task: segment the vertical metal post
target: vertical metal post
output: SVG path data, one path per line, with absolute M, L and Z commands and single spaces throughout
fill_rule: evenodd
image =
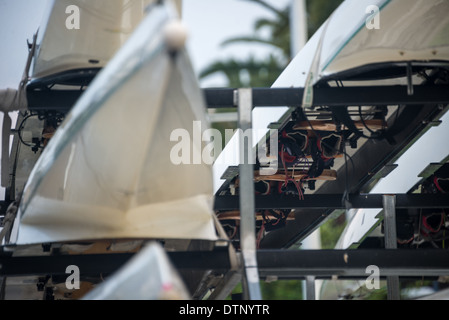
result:
M 4 277 L 0 276 L 0 300 L 5 300 L 6 283 L 7 280 L 6 277 Z M 0 267 L 1 269 L 1 264 Z
M 397 249 L 396 217 L 395 207 L 396 199 L 395 195 L 383 195 L 384 219 L 385 245 L 385 249 Z M 387 296 L 389 300 L 400 300 L 399 285 L 399 276 L 387 276 Z
M 313 276 L 306 276 L 306 300 L 316 300 L 315 291 L 315 277 Z
M 262 300 L 259 282 L 259 277 L 256 252 L 255 214 L 254 177 L 253 158 L 252 135 L 252 89 L 237 89 L 235 99 L 238 109 L 240 134 L 239 141 L 240 146 L 239 150 L 240 154 L 239 174 L 240 184 L 239 188 L 240 214 L 240 243 L 243 259 L 244 275 L 243 279 L 244 299 L 253 300 Z M 244 142 L 246 136 L 247 143 Z
M 291 58 L 295 57 L 299 51 L 303 48 L 307 41 L 308 36 L 307 25 L 307 19 L 306 0 L 291 0 L 290 21 L 291 43 Z
M 407 91 L 408 95 L 413 95 L 414 93 L 413 81 L 412 77 L 413 75 L 411 62 L 407 62 L 406 70 L 407 80 Z

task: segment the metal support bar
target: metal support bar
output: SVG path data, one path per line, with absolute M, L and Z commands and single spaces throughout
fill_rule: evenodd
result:
M 5 300 L 6 284 L 6 277 L 0 277 L 0 300 Z
M 250 89 L 244 89 L 252 91 L 252 106 L 287 106 L 289 105 L 298 106 L 303 97 L 303 88 L 254 88 Z M 206 101 L 206 105 L 210 108 L 222 108 L 235 107 L 234 100 L 234 93 L 235 89 L 229 88 L 221 88 L 217 89 L 204 89 L 204 93 Z
M 318 278 L 330 278 L 334 275 L 341 278 L 348 277 L 367 277 L 366 266 L 375 265 L 379 267 L 381 277 L 396 275 L 411 277 L 449 275 L 449 250 L 441 249 L 384 249 L 312 250 L 279 250 L 260 250 L 256 251 L 260 279 L 275 275 L 280 279 L 297 278 L 304 278 L 309 275 Z M 88 275 L 108 274 L 115 271 L 127 262 L 135 254 L 127 253 L 107 254 L 34 256 L 15 256 L 0 255 L 0 276 L 6 277 L 49 274 L 58 275 L 64 275 L 67 266 L 73 264 L 79 267 L 81 276 Z M 219 250 L 217 251 L 201 251 L 167 252 L 171 262 L 178 270 L 213 270 L 217 272 L 227 272 L 231 267 L 228 250 Z
M 306 300 L 316 300 L 315 291 L 315 277 L 313 276 L 306 276 Z
M 29 91 L 27 94 L 27 98 L 29 101 L 29 109 L 34 111 L 39 110 L 57 110 L 61 112 L 68 112 L 75 104 L 84 91 L 78 90 L 54 90 L 50 91 Z
M 409 95 L 410 88 L 406 86 L 373 86 L 371 87 L 360 86 L 356 87 L 326 87 L 314 88 L 313 106 L 349 106 L 368 105 L 372 106 L 387 105 L 410 105 L 433 104 L 445 104 L 449 103 L 449 92 L 446 86 L 417 86 L 413 88 L 413 95 Z M 251 88 L 253 95 L 253 106 L 262 107 L 269 107 L 302 106 L 302 99 L 305 88 Z M 223 88 L 221 89 L 204 89 L 204 94 L 206 101 L 206 105 L 210 108 L 214 108 L 235 107 L 233 96 L 235 89 L 231 88 Z
M 413 75 L 411 62 L 407 62 L 406 68 L 407 84 L 407 94 L 411 96 L 414 92 L 413 81 L 412 77 Z
M 298 199 L 298 197 L 290 196 L 265 196 L 259 195 L 255 196 L 255 207 L 256 211 L 267 209 L 299 209 L 303 208 L 326 209 L 347 209 L 342 202 L 343 195 L 339 194 L 312 194 L 305 195 L 303 200 Z M 415 208 L 429 209 L 436 208 L 449 208 L 449 194 L 396 194 L 396 209 Z M 383 208 L 383 194 L 349 194 L 349 204 L 351 208 Z M 226 195 L 224 196 L 215 196 L 214 209 L 222 211 L 239 210 L 239 195 L 233 196 Z
M 449 250 L 439 249 L 367 249 L 333 250 L 321 249 L 323 250 L 258 250 L 259 273 L 261 278 L 276 276 L 280 279 L 296 279 L 314 275 L 316 279 L 336 276 L 340 278 L 353 277 L 366 278 L 369 274 L 365 269 L 370 265 L 375 265 L 379 267 L 381 278 L 394 275 L 408 277 L 432 276 L 449 275 Z
M 396 202 L 395 195 L 383 195 L 384 220 L 385 240 L 385 249 L 396 249 L 397 247 L 396 219 L 396 215 L 395 204 Z
M 243 259 L 244 275 L 244 298 L 252 300 L 261 300 L 261 295 L 257 262 L 256 251 L 255 217 L 254 219 L 255 208 L 254 195 L 255 197 L 254 186 L 254 170 L 252 162 L 253 157 L 252 140 L 252 132 L 247 137 L 247 144 L 242 137 L 239 142 L 244 145 L 239 147 L 240 157 L 239 173 L 240 175 L 240 197 L 239 201 L 240 211 L 240 241 Z M 244 132 L 252 129 L 252 89 L 239 89 L 236 93 L 237 95 L 236 100 L 238 108 L 239 122 L 239 128 Z
M 77 265 L 80 269 L 81 275 L 85 275 L 108 274 L 113 272 L 126 263 L 133 255 L 121 253 L 109 255 L 103 254 L 81 255 L 68 255 L 46 256 L 24 256 L 12 257 L 4 255 L 0 256 L 0 276 L 4 276 L 9 277 L 13 276 L 40 275 L 52 274 L 56 275 L 65 273 L 67 266 L 72 265 Z
M 314 88 L 313 106 L 327 106 L 370 105 L 374 106 L 381 105 L 410 105 L 433 104 L 449 104 L 449 93 L 446 86 L 417 86 L 413 87 L 413 95 L 409 95 L 410 90 L 410 86 L 375 86 L 373 87 L 330 87 Z M 27 93 L 27 97 L 30 110 L 51 109 L 59 110 L 64 112 L 70 110 L 83 92 L 78 90 L 47 90 L 35 91 L 30 87 Z M 247 90 L 252 90 L 253 96 L 253 106 L 262 107 L 269 107 L 302 106 L 303 88 L 255 88 Z M 203 91 L 206 102 L 207 108 L 222 108 L 237 107 L 234 103 L 234 88 L 221 88 L 219 89 L 205 89 Z
M 384 217 L 385 243 L 385 249 L 397 249 L 397 243 L 396 220 L 396 212 L 395 207 L 396 199 L 394 195 L 383 195 Z M 400 300 L 399 283 L 399 276 L 387 276 L 387 296 L 389 300 Z

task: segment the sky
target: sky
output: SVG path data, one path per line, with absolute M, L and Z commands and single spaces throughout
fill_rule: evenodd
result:
M 10 87 L 16 89 L 19 83 L 26 63 L 27 55 L 27 39 L 31 41 L 33 36 L 40 24 L 45 7 L 46 0 L 0 0 L 0 38 L 2 51 L 0 49 L 0 88 Z

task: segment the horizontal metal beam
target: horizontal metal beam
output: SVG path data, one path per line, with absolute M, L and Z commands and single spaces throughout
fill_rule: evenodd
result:
M 268 195 L 255 197 L 256 211 L 267 209 L 302 209 L 306 208 L 323 209 L 347 209 L 346 205 L 342 200 L 344 195 L 338 194 L 313 194 L 311 195 L 304 195 L 304 199 L 292 196 L 280 196 Z M 396 194 L 396 209 L 417 208 L 427 209 L 436 208 L 449 208 L 449 194 Z M 349 208 L 383 208 L 382 200 L 383 194 L 349 194 Z M 226 195 L 224 196 L 215 196 L 214 209 L 218 211 L 230 211 L 239 209 L 239 196 Z
M 300 105 L 304 90 L 303 88 L 252 88 L 253 100 L 253 106 L 294 106 Z M 234 92 L 238 89 L 230 88 L 219 88 L 217 89 L 203 89 L 204 94 L 206 101 L 206 105 L 211 108 L 236 107 L 234 99 Z
M 411 105 L 434 104 L 449 104 L 449 91 L 446 86 L 418 86 L 414 87 L 414 95 L 407 95 L 407 86 L 378 86 L 376 87 L 342 87 L 314 88 L 313 106 L 335 106 L 382 105 Z M 78 90 L 46 90 L 36 91 L 28 90 L 27 95 L 30 110 L 52 109 L 66 111 L 71 109 L 83 92 Z M 302 106 L 303 88 L 253 88 L 253 107 L 280 107 L 291 106 L 295 107 Z M 203 89 L 204 96 L 206 101 L 207 108 L 223 108 L 236 107 L 234 99 L 235 88 L 227 88 L 209 89 Z
M 379 268 L 381 277 L 388 276 L 430 276 L 449 275 L 449 250 L 437 249 L 424 249 L 420 250 L 408 249 L 357 249 L 353 250 L 266 250 L 258 252 L 259 270 L 261 277 L 276 276 L 283 278 L 297 278 L 312 275 L 318 277 L 330 277 L 334 276 L 347 277 L 367 277 L 366 267 L 373 265 Z
M 434 249 L 351 249 L 349 250 L 257 250 L 257 257 L 260 277 L 277 276 L 281 278 L 302 278 L 309 275 L 324 278 L 335 276 L 344 277 L 367 277 L 366 268 L 371 265 L 377 266 L 380 270 L 380 276 L 430 276 L 449 275 L 449 250 Z M 80 268 L 80 276 L 87 275 L 110 274 L 126 263 L 134 254 L 115 254 L 62 255 L 52 256 L 10 257 L 0 256 L 0 276 L 53 275 L 64 275 L 67 265 L 76 265 Z M 192 269 L 197 270 L 213 270 L 224 273 L 230 269 L 230 262 L 227 249 L 216 251 L 199 251 L 171 252 L 167 253 L 174 266 L 180 270 Z
M 115 271 L 131 259 L 134 253 L 118 253 L 116 254 L 98 254 L 76 255 L 29 256 L 23 256 L 13 257 L 5 255 L 0 256 L 0 276 L 19 276 L 26 275 L 65 274 L 66 267 L 70 265 L 78 265 L 81 275 L 109 274 Z M 220 270 L 224 271 L 231 268 L 227 250 L 220 250 L 218 251 L 201 251 L 169 252 L 167 253 L 171 261 L 177 268 L 184 269 L 207 270 Z
M 113 272 L 126 263 L 134 254 L 90 254 L 88 255 L 66 255 L 44 256 L 20 256 L 16 257 L 0 256 L 0 276 L 16 276 L 53 274 L 54 275 L 65 274 L 66 266 L 73 265 L 78 266 L 82 275 L 93 275 L 102 273 L 107 274 Z
M 80 90 L 49 90 L 45 91 L 28 91 L 27 95 L 28 103 L 28 109 L 33 111 L 42 110 L 56 110 L 60 112 L 68 112 L 75 104 L 80 97 L 84 92 Z
M 335 106 L 382 105 L 409 105 L 434 104 L 449 104 L 449 91 L 446 86 L 415 86 L 413 95 L 409 95 L 406 86 L 358 86 L 356 87 L 326 87 L 314 88 L 313 106 Z M 302 106 L 304 88 L 253 88 L 253 105 L 258 107 L 295 106 Z M 220 88 L 218 89 L 204 89 L 204 93 L 206 104 L 208 108 L 216 108 L 235 107 L 234 98 L 234 88 Z
M 318 106 L 328 105 L 335 106 L 372 105 L 410 105 L 433 104 L 445 104 L 449 103 L 449 91 L 446 86 L 414 86 L 414 95 L 409 95 L 406 86 L 374 86 L 372 87 L 339 87 L 314 89 L 315 92 L 313 105 Z

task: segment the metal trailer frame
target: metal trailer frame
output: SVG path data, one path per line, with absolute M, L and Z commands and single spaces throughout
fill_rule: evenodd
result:
M 239 270 L 233 270 L 229 250 L 224 247 L 217 246 L 210 251 L 167 252 L 170 259 L 178 270 L 203 270 L 219 276 L 221 280 L 214 286 L 209 299 L 223 299 L 229 294 L 238 282 L 243 280 L 244 297 L 252 300 L 262 299 L 258 280 L 274 276 L 283 279 L 308 279 L 308 287 L 313 288 L 314 279 L 338 277 L 343 278 L 358 278 L 367 276 L 366 267 L 373 264 L 379 267 L 381 277 L 387 277 L 389 299 L 399 299 L 398 276 L 434 276 L 449 275 L 449 251 L 444 249 L 430 249 L 410 250 L 394 248 L 396 208 L 449 208 L 449 195 L 411 194 L 400 194 L 392 195 L 355 193 L 347 195 L 347 202 L 342 201 L 343 195 L 338 193 L 305 195 L 303 201 L 293 197 L 255 196 L 253 189 L 253 169 L 251 164 L 242 163 L 239 167 L 241 183 L 246 185 L 240 196 L 227 196 L 215 195 L 215 210 L 240 209 L 242 250 L 236 254 L 241 265 Z M 257 209 L 303 209 L 307 208 L 328 210 L 339 209 L 350 208 L 384 208 L 385 238 L 387 244 L 385 249 L 312 250 L 256 249 L 253 213 Z M 418 86 L 414 88 L 413 95 L 403 86 L 384 86 L 376 87 L 314 88 L 314 105 L 346 106 L 351 105 L 404 105 L 408 106 L 449 104 L 449 90 L 444 86 Z M 83 270 L 83 274 L 107 274 L 115 271 L 134 255 L 130 253 L 77 255 L 12 256 L 12 250 L 3 249 L 0 253 L 0 277 L 47 274 L 58 275 L 65 274 L 65 266 L 75 264 Z M 244 130 L 252 127 L 251 110 L 256 106 L 301 106 L 304 88 L 254 88 L 252 89 L 208 89 L 204 91 L 208 108 L 237 107 L 239 116 L 239 127 Z M 35 91 L 33 95 L 33 106 L 38 109 L 48 106 L 49 100 L 55 99 L 51 105 L 63 106 L 68 100 L 62 101 L 62 93 L 52 96 L 47 92 Z
M 449 273 L 449 264 L 448 253 L 443 250 L 431 251 L 438 256 L 436 264 L 427 268 L 413 267 L 413 260 L 420 255 L 422 251 L 415 256 L 413 252 L 397 250 L 396 233 L 396 208 L 445 208 L 449 203 L 449 195 L 375 195 L 371 194 L 339 195 L 321 194 L 304 196 L 303 201 L 293 197 L 255 196 L 252 184 L 253 175 L 246 173 L 249 167 L 245 164 L 239 164 L 241 196 L 215 196 L 215 210 L 238 210 L 237 201 L 240 207 L 241 250 L 243 256 L 253 254 L 256 239 L 253 216 L 256 209 L 285 209 L 308 208 L 333 209 L 364 208 L 384 208 L 385 249 L 377 252 L 381 257 L 375 265 L 393 262 L 392 271 L 382 265 L 382 274 L 387 276 L 388 299 L 399 300 L 399 275 L 418 275 L 414 272 L 431 275 L 444 275 Z M 328 106 L 339 107 L 353 105 L 403 105 L 409 106 L 449 104 L 449 90 L 444 86 L 406 86 L 408 87 L 398 86 L 364 87 L 314 88 L 313 106 Z M 344 263 L 347 268 L 342 268 L 345 275 L 359 276 L 366 275 L 364 268 L 373 263 L 367 256 L 360 269 L 348 267 L 349 252 L 327 251 L 290 251 L 277 250 L 258 252 L 256 261 L 251 260 L 251 273 L 254 268 L 259 269 L 262 276 L 267 276 L 266 270 L 268 261 L 275 261 L 270 270 L 277 276 L 296 270 L 290 274 L 305 276 L 307 284 L 307 299 L 314 299 L 314 281 L 316 277 L 325 274 L 329 276 L 331 272 L 326 274 L 324 265 L 318 266 L 318 261 L 323 262 L 323 253 L 325 262 L 331 269 Z M 302 107 L 305 88 L 255 88 L 253 89 L 206 89 L 205 94 L 208 108 L 237 107 L 239 115 L 248 113 L 256 106 L 277 106 Z M 250 299 L 260 299 L 260 289 L 255 287 L 253 279 L 244 278 L 244 296 Z M 309 262 L 317 264 L 309 268 L 309 272 L 304 272 L 307 267 L 296 269 L 289 264 L 293 261 L 299 265 Z M 245 130 L 251 127 L 250 117 L 246 117 L 244 124 L 239 116 L 239 128 Z M 401 265 L 397 259 L 405 252 L 408 256 L 403 258 L 402 262 L 407 261 L 407 266 Z M 249 151 L 244 142 L 240 139 L 240 150 Z M 243 272 L 246 276 L 249 269 L 245 262 Z M 304 261 L 295 259 L 295 255 L 303 255 Z M 242 94 L 246 99 L 239 99 Z M 355 252 L 363 253 L 356 249 L 351 255 Z M 442 268 L 437 267 L 442 262 Z M 340 272 L 334 271 L 334 276 Z
M 208 299 L 225 299 L 235 287 L 239 281 L 249 281 L 252 272 L 257 271 L 259 279 L 304 279 L 313 285 L 315 279 L 349 279 L 366 278 L 369 274 L 366 267 L 376 265 L 379 269 L 381 278 L 387 278 L 388 294 L 389 299 L 399 299 L 399 277 L 428 277 L 449 276 L 449 251 L 445 249 L 394 249 L 390 248 L 380 249 L 318 250 L 258 250 L 249 253 L 254 255 L 253 265 L 241 264 L 240 270 L 232 270 L 231 258 L 226 247 L 217 247 L 210 251 L 197 251 L 167 252 L 172 263 L 179 271 L 199 271 L 210 272 L 216 275 L 221 275 L 221 281 L 217 284 Z M 65 272 L 68 265 L 77 265 L 83 272 L 83 276 L 106 276 L 113 273 L 127 262 L 135 254 L 127 253 L 77 255 L 13 256 L 5 251 L 0 254 L 0 278 L 33 275 L 67 276 Z M 243 287 L 247 299 L 253 300 L 261 298 L 258 286 L 254 281 Z M 385 195 L 386 209 L 394 218 L 392 202 L 396 195 Z M 404 208 L 416 208 L 421 202 L 416 202 L 400 205 Z M 242 262 L 242 256 L 248 253 L 244 247 L 241 253 L 236 253 Z M 445 208 L 448 201 L 447 196 L 445 201 L 439 203 Z M 314 298 L 309 289 L 308 299 Z M 441 206 L 432 204 L 433 209 Z M 395 236 L 387 233 L 389 239 Z M 425 201 L 427 197 L 420 199 Z M 398 195 L 399 199 L 404 196 Z

